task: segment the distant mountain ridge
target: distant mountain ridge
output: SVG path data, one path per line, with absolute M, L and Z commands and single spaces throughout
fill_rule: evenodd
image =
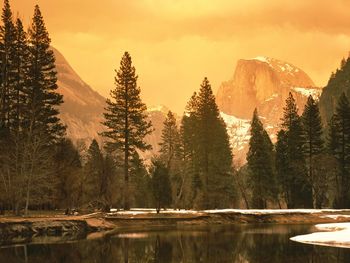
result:
M 58 92 L 64 96 L 64 102 L 60 108 L 60 117 L 65 125 L 67 125 L 67 136 L 73 140 L 73 142 L 82 141 L 88 144 L 94 139 L 102 143 L 102 137 L 98 135 L 106 128 L 101 123 L 103 120 L 103 114 L 106 103 L 106 99 L 97 92 L 92 89 L 88 84 L 84 82 L 69 64 L 62 54 L 56 49 L 52 47 L 56 60 L 56 66 L 58 81 Z M 152 134 L 147 136 L 146 139 L 152 146 L 153 150 L 145 153 L 144 157 L 149 157 L 158 152 L 159 148 L 159 144 L 161 136 L 161 132 L 166 115 L 169 109 L 164 106 L 153 106 L 148 109 L 148 115 L 153 124 L 155 130 Z M 113 87 L 113 82 L 110 86 Z
M 216 99 L 222 117 L 226 124 L 236 162 L 241 164 L 245 162 L 246 153 L 248 149 L 250 120 L 254 107 L 258 108 L 260 117 L 273 140 L 279 127 L 284 105 L 289 92 L 292 92 L 297 102 L 300 111 L 302 110 L 309 95 L 319 97 L 322 90 L 313 86 L 313 82 L 305 72 L 289 63 L 266 57 L 258 57 L 250 60 L 239 60 L 232 79 L 223 83 L 220 87 Z M 98 134 L 105 129 L 102 123 L 105 104 L 105 98 L 95 91 L 79 77 L 59 51 L 53 48 L 56 58 L 56 63 L 59 91 L 64 97 L 64 103 L 60 108 L 62 121 L 67 125 L 67 136 L 75 142 L 81 140 L 89 144 L 93 138 L 102 143 L 102 139 Z M 146 137 L 147 142 L 152 145 L 153 150 L 141 154 L 145 159 L 149 159 L 159 151 L 159 144 L 164 120 L 169 109 L 161 105 L 148 107 L 148 115 L 154 126 L 154 132 Z M 179 121 L 181 116 L 178 116 Z
M 80 140 L 87 140 L 98 139 L 99 135 L 98 135 L 104 128 L 101 122 L 103 117 L 103 113 L 105 105 L 105 98 L 95 91 L 87 84 L 82 80 L 69 64 L 62 54 L 57 49 L 53 48 L 56 60 L 56 65 L 58 81 L 58 92 L 63 95 L 64 102 L 60 109 L 60 116 L 62 120 L 67 126 L 67 136 L 74 141 Z

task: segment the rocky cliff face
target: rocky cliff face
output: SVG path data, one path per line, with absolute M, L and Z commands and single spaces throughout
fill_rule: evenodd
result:
M 247 130 L 247 126 L 255 108 L 257 108 L 265 127 L 273 139 L 279 126 L 287 96 L 291 92 L 296 100 L 299 110 L 303 110 L 304 106 L 309 95 L 316 97 L 320 95 L 321 89 L 314 87 L 314 83 L 306 73 L 299 68 L 289 63 L 275 59 L 266 57 L 258 57 L 253 59 L 245 60 L 242 59 L 238 61 L 234 74 L 231 80 L 225 82 L 219 87 L 216 99 L 218 106 L 227 125 L 235 155 L 239 162 L 244 162 L 249 138 L 249 127 Z
M 273 101 L 275 106 L 277 99 L 285 99 L 290 91 L 299 93 L 292 89 L 297 87 L 307 88 L 315 86 L 312 80 L 300 69 L 288 63 L 280 61 L 275 59 L 263 57 L 258 57 L 254 59 L 246 60 L 241 59 L 237 62 L 237 66 L 232 79 L 222 84 L 217 93 L 217 103 L 222 112 L 241 118 L 250 118 L 255 107 L 260 108 L 265 111 L 266 106 L 271 106 Z

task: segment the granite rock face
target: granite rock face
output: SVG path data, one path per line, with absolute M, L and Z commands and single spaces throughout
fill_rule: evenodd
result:
M 219 108 L 222 113 L 228 127 L 229 133 L 231 139 L 234 153 L 241 163 L 245 161 L 245 156 L 247 149 L 249 138 L 249 132 L 246 127 L 253 113 L 256 107 L 262 120 L 273 141 L 280 124 L 280 120 L 283 115 L 283 108 L 285 105 L 285 101 L 291 91 L 299 108 L 299 113 L 301 113 L 309 95 L 318 98 L 322 90 L 316 87 L 314 83 L 311 79 L 304 71 L 290 63 L 267 57 L 257 57 L 253 59 L 242 59 L 237 62 L 236 68 L 233 77 L 228 81 L 222 83 L 217 92 L 216 100 Z M 241 138 L 236 138 L 239 133 Z
M 227 114 L 235 116 L 239 118 L 250 118 L 255 107 L 264 111 L 264 115 L 268 114 L 266 103 L 272 105 L 269 101 L 273 101 L 273 106 L 281 100 L 284 101 L 289 92 L 298 93 L 294 88 L 303 88 L 307 89 L 315 86 L 313 82 L 305 72 L 289 63 L 274 59 L 265 57 L 256 57 L 258 58 L 246 60 L 242 59 L 238 61 L 234 74 L 231 80 L 223 83 L 220 87 L 217 94 L 217 102 L 221 111 Z

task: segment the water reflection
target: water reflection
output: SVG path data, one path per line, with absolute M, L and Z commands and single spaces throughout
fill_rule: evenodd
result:
M 309 226 L 297 226 L 273 225 L 271 226 L 251 226 L 217 227 L 147 232 L 143 233 L 132 233 L 116 235 L 92 240 L 82 240 L 78 242 L 58 244 L 36 244 L 4 248 L 0 249 L 0 262 L 10 263 L 15 262 L 33 262 L 37 263 L 46 262 L 54 263 L 59 262 L 65 263 L 88 262 L 165 262 L 244 262 L 261 263 L 266 262 L 270 263 L 279 262 L 310 262 L 314 263 L 341 262 L 350 262 L 350 249 L 334 248 L 299 244 L 289 240 L 289 237 L 311 231 Z

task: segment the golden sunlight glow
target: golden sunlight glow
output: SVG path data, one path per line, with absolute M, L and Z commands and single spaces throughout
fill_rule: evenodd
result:
M 181 113 L 192 92 L 198 88 L 204 76 L 208 76 L 215 92 L 221 82 L 227 80 L 232 76 L 236 61 L 241 58 L 249 58 L 261 55 L 273 57 L 290 62 L 303 69 L 314 81 L 317 85 L 322 86 L 326 84 L 331 72 L 336 69 L 341 58 L 347 55 L 350 48 L 350 1 L 340 0 L 330 2 L 322 0 L 288 0 L 284 1 L 276 0 L 269 1 L 261 0 L 238 1 L 228 0 L 215 1 L 205 0 L 82 0 L 62 0 L 58 1 L 36 0 L 15 0 L 11 1 L 15 15 L 17 11 L 28 25 L 35 4 L 39 3 L 54 46 L 59 49 L 83 79 L 104 96 L 108 96 L 109 90 L 113 87 L 114 69 L 118 67 L 121 56 L 125 50 L 130 51 L 139 77 L 139 84 L 142 88 L 143 98 L 148 105 L 163 104 L 176 112 Z

